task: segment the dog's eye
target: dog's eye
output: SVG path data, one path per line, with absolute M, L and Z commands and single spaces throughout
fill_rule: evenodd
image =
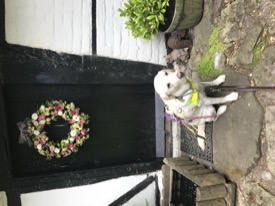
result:
M 167 85 L 167 88 L 170 88 L 171 84 L 169 82 Z

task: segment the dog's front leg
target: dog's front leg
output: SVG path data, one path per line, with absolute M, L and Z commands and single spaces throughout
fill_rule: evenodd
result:
M 197 140 L 199 147 L 203 150 L 205 150 L 205 137 L 206 139 L 205 135 L 206 137 L 205 132 L 205 123 L 198 125 L 198 132 L 197 136 L 198 134 Z
M 220 75 L 220 76 L 215 79 L 215 80 L 208 82 L 201 82 L 202 85 L 206 87 L 209 86 L 214 86 L 219 85 L 225 82 L 226 76 L 227 75 Z
M 206 105 L 210 105 L 223 104 L 229 102 L 236 101 L 238 98 L 238 94 L 237 92 L 233 92 L 223 97 L 206 97 L 203 101 L 204 104 Z

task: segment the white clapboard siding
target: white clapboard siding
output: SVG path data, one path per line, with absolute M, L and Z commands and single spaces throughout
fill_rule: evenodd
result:
M 0 206 L 8 206 L 6 193 L 4 191 L 0 191 Z
M 131 60 L 147 62 L 159 64 L 166 64 L 163 57 L 166 53 L 165 45 L 164 34 L 159 34 L 152 40 L 148 42 L 140 38 L 136 39 L 133 38 L 129 30 L 125 29 L 125 25 L 124 22 L 128 19 L 119 17 L 118 9 L 123 7 L 125 1 L 117 0 L 110 1 L 108 0 L 98 0 L 97 3 L 97 54 L 100 56 L 114 57 L 114 58 Z
M 58 52 L 80 55 L 92 55 L 92 0 L 5 0 L 5 26 L 6 40 L 8 43 L 30 47 L 52 50 Z M 151 63 L 164 65 L 165 62 L 163 57 L 166 53 L 164 34 L 159 34 L 152 40 L 147 42 L 140 38 L 135 40 L 125 26 L 126 18 L 121 18 L 117 10 L 122 7 L 124 1 L 118 0 L 97 0 L 96 4 L 97 16 L 96 14 L 97 32 L 96 31 L 97 39 L 97 55 L 106 57 Z
M 96 206 L 106 206 L 108 205 L 130 190 L 145 179 L 147 178 L 147 173 L 142 175 L 138 175 L 118 178 L 105 181 L 90 185 L 81 186 L 68 188 L 43 191 L 21 194 L 21 200 L 22 206 L 32 206 L 36 205 L 43 206 L 59 206 L 63 205 L 70 206 L 85 206 L 89 205 Z M 146 205 L 146 199 L 150 206 L 155 206 L 156 198 L 155 194 L 156 190 L 155 181 L 147 187 L 145 189 L 129 200 L 129 203 L 126 203 L 125 206 L 135 206 Z M 152 175 L 159 175 L 160 171 L 156 173 L 149 173 Z
M 91 54 L 91 0 L 14 0 L 5 0 L 5 25 L 6 41 L 11 44 L 16 44 L 29 47 L 47 49 L 55 51 L 82 55 L 85 54 Z

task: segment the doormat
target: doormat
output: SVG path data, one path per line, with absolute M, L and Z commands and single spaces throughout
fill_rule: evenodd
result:
M 195 135 L 191 132 L 183 125 L 181 125 L 181 150 L 186 153 L 192 155 L 196 156 L 202 159 L 212 163 L 213 161 L 213 150 L 212 137 L 213 123 L 211 122 L 207 122 L 205 126 L 206 141 L 205 142 L 205 149 L 204 151 L 199 147 L 197 143 L 197 139 Z

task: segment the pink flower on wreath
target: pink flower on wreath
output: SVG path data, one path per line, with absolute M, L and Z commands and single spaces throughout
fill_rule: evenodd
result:
M 73 143 L 69 143 L 67 146 L 68 149 L 72 151 L 74 150 L 74 144 Z
M 74 139 L 76 139 L 76 141 L 80 141 L 81 140 L 80 136 L 78 136 Z
M 50 152 L 53 152 L 55 148 L 56 147 L 52 145 L 50 146 L 49 147 Z
M 34 141 L 34 146 L 37 146 L 39 143 L 39 141 Z
M 40 141 L 40 145 L 41 144 L 43 145 L 47 143 L 46 142 L 44 139 L 41 139 Z
M 64 108 L 65 107 L 61 104 L 58 104 L 57 106 L 57 110 L 63 110 Z
M 33 121 L 33 124 L 36 128 L 39 124 L 38 121 Z
M 79 122 L 80 124 L 81 125 L 82 125 L 86 122 L 82 119 L 81 118 Z
M 65 155 L 65 151 L 61 151 L 60 153 L 63 157 Z
M 78 115 L 79 113 L 79 109 L 74 109 L 72 112 L 73 115 Z
M 38 117 L 39 122 L 40 121 L 45 119 L 45 114 L 40 114 Z
M 38 128 L 39 132 L 40 131 L 44 128 L 44 125 L 39 125 Z
M 86 129 L 82 129 L 81 132 L 81 133 L 83 136 L 86 135 Z
M 72 120 L 71 118 L 69 121 L 70 124 L 73 124 L 74 122 L 73 118 Z

